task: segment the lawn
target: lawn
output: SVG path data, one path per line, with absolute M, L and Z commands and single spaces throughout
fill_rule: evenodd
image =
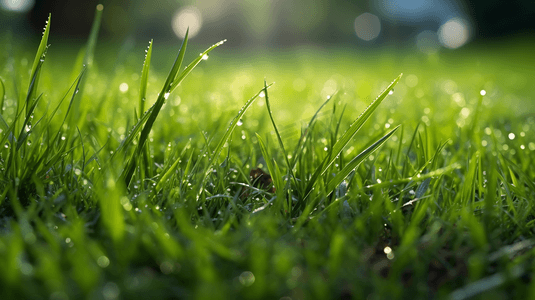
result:
M 535 94 L 529 83 L 535 76 L 534 41 L 520 38 L 426 55 L 410 49 L 298 48 L 236 53 L 222 42 L 199 52 L 194 40 L 171 46 L 155 41 L 143 47 L 97 43 L 97 25 L 83 48 L 54 39 L 53 17 L 39 41 L 23 41 L 6 34 L 1 35 L 0 84 L 1 116 L 0 125 L 0 299 L 140 299 L 155 298 L 238 299 L 535 298 L 535 237 L 535 151 Z

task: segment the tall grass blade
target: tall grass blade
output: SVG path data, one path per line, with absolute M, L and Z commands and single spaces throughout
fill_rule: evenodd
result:
M 195 59 L 178 75 L 176 79 L 174 79 L 171 85 L 169 92 L 172 92 L 196 66 L 203 60 L 208 58 L 208 54 L 214 49 L 222 45 L 226 42 L 226 39 L 225 39 L 213 45 L 203 52 Z
M 273 117 L 270 105 L 266 82 L 264 79 L 264 91 L 266 103 L 266 105 L 270 119 L 276 134 L 278 142 L 287 165 L 288 171 L 291 175 L 293 179 L 294 176 L 293 173 L 292 166 L 289 161 L 288 156 L 283 143 L 282 140 L 281 136 L 278 130 Z
M 351 125 L 349 128 L 335 144 L 329 154 L 318 167 L 310 179 L 305 191 L 305 198 L 308 196 L 320 175 L 324 173 L 335 160 L 349 142 L 356 134 L 362 126 L 368 119 L 379 105 L 399 81 L 403 74 L 401 74 L 367 107 L 364 111 Z
M 15 149 L 19 150 L 20 148 L 24 143 L 31 129 L 30 124 L 31 116 L 40 99 L 41 99 L 42 94 L 37 97 L 37 98 L 32 104 L 28 111 L 27 110 L 27 115 L 23 123 L 20 134 L 19 133 L 17 144 L 17 148 Z
M 5 86 L 3 81 L 0 77 L 0 115 L 3 111 L 4 106 L 5 90 Z
M 284 191 L 284 184 L 279 170 L 275 166 L 273 160 L 269 157 L 271 157 L 269 154 L 264 142 L 260 135 L 256 132 L 256 136 L 260 146 L 261 151 L 267 166 L 269 173 L 272 177 L 274 186 L 278 195 L 282 195 Z
M 140 85 L 140 89 L 139 108 L 138 113 L 141 114 L 144 112 L 144 108 L 146 100 L 146 92 L 147 88 L 150 65 L 152 53 L 153 39 L 149 43 L 148 49 L 146 51 L 146 55 L 142 71 Z M 143 146 L 142 154 L 140 157 L 139 164 L 144 165 L 145 168 L 140 169 L 143 170 L 142 174 L 149 174 L 151 169 L 151 163 L 148 162 L 150 156 L 148 152 L 149 152 L 148 145 Z M 134 118 L 137 119 L 137 116 Z
M 97 41 L 99 31 L 102 17 L 103 9 L 103 5 L 99 3 L 96 7 L 94 19 L 92 25 L 86 47 L 86 52 L 84 58 L 84 65 L 87 65 L 89 68 L 93 63 L 93 59 Z
M 48 39 L 50 30 L 51 14 L 49 14 L 43 33 L 32 67 L 30 75 L 30 86 L 27 97 L 26 102 L 26 116 L 28 112 L 31 105 L 30 101 L 34 98 L 38 83 L 39 79 L 40 66 L 42 65 L 46 51 L 48 47 Z
M 216 147 L 210 159 L 207 167 L 205 172 L 204 172 L 199 191 L 196 197 L 199 197 L 201 193 L 203 188 L 204 182 L 206 180 L 207 176 L 215 162 L 219 156 L 221 152 L 223 147 L 228 141 L 231 135 L 235 129 L 238 123 L 241 119 L 247 110 L 254 102 L 258 98 L 260 94 L 264 92 L 266 88 L 270 87 L 271 85 L 263 88 L 258 93 L 248 100 L 240 110 L 236 116 L 231 122 L 224 135 L 219 142 Z
M 153 194 L 155 194 L 159 192 L 159 191 L 163 189 L 163 184 L 169 180 L 174 173 L 182 159 L 187 149 L 189 149 L 191 144 L 191 140 L 190 139 L 180 154 L 173 163 L 167 170 L 160 178 L 157 183 L 153 191 Z
M 85 49 L 85 53 L 83 61 L 83 67 L 87 68 L 88 72 L 90 70 L 93 64 L 93 59 L 95 50 L 102 17 L 103 9 L 103 4 L 96 5 L 95 15 Z M 77 123 L 81 128 L 85 118 L 80 118 L 80 101 L 75 101 L 73 104 L 71 116 L 69 124 L 72 131 L 76 128 Z M 81 100 L 84 92 L 85 80 L 82 79 L 82 81 L 78 89 L 79 99 Z
M 291 166 L 292 171 L 296 165 L 298 161 L 299 156 L 302 155 L 304 148 L 304 144 L 312 132 L 312 130 L 316 122 L 316 120 L 320 112 L 326 105 L 336 94 L 334 94 L 329 97 L 323 103 L 315 113 L 311 119 L 306 127 L 305 132 L 299 140 L 292 157 L 293 157 L 293 162 Z
M 152 111 L 148 116 L 148 118 L 142 129 L 138 144 L 133 154 L 128 161 L 127 164 L 120 177 L 125 182 L 125 186 L 128 187 L 134 172 L 136 163 L 136 160 L 144 146 L 149 134 L 156 119 L 165 101 L 169 97 L 171 90 L 171 86 L 179 71 L 184 58 L 185 52 L 187 46 L 189 29 L 184 38 L 183 42 L 172 67 L 154 105 Z
M 138 113 L 141 115 L 144 111 L 144 107 L 146 100 L 146 94 L 148 79 L 150 65 L 152 53 L 153 41 L 152 39 L 149 43 L 148 49 L 146 51 L 147 55 L 146 53 L 144 64 L 143 65 L 141 78 L 140 85 L 140 89 L 139 108 Z
M 329 194 L 333 192 L 355 168 L 359 166 L 368 156 L 376 150 L 382 145 L 396 132 L 399 127 L 399 125 L 393 129 L 355 157 L 333 178 L 328 182 L 327 187 L 327 193 Z

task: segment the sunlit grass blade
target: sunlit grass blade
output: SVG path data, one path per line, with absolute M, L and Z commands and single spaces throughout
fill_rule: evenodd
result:
M 187 149 L 189 149 L 191 144 L 191 140 L 190 140 L 183 149 L 179 156 L 177 157 L 173 163 L 159 178 L 153 191 L 153 195 L 157 193 L 163 189 L 163 185 L 168 181 L 175 172 L 177 169 L 182 159 L 185 154 Z M 190 162 L 189 160 L 188 163 Z
M 96 47 L 98 35 L 100 28 L 103 10 L 103 5 L 98 3 L 95 10 L 95 14 L 86 47 L 86 50 L 84 58 L 84 65 L 87 65 L 89 68 L 93 63 L 93 59 Z
M 124 181 L 127 188 L 134 173 L 137 158 L 143 148 L 155 121 L 165 101 L 169 97 L 171 90 L 171 86 L 179 71 L 185 54 L 188 40 L 188 31 L 187 31 L 174 63 L 160 92 L 151 112 L 148 116 L 148 118 L 142 129 L 137 146 L 133 154 L 127 162 L 126 166 L 119 178 Z
M 26 102 L 26 114 L 28 114 L 28 111 L 31 105 L 30 101 L 34 98 L 38 84 L 40 67 L 42 65 L 46 51 L 48 47 L 48 39 L 50 30 L 51 14 L 49 14 L 38 49 L 33 62 L 32 67 L 30 74 L 30 86 L 27 97 Z
M 268 151 L 263 140 L 260 135 L 256 132 L 256 136 L 260 146 L 261 151 L 267 166 L 269 173 L 273 179 L 273 183 L 277 193 L 277 195 L 282 195 L 284 192 L 284 185 L 280 171 L 275 166 L 274 161 L 269 157 L 273 157 L 268 153 Z
M 393 89 L 403 75 L 401 73 L 364 111 L 350 126 L 349 128 L 336 143 L 333 148 L 327 161 L 323 166 L 322 174 L 333 162 L 336 158 L 349 142 L 353 138 L 363 125 L 369 118 L 380 104 Z
M 90 70 L 93 64 L 93 60 L 97 42 L 98 35 L 100 28 L 103 10 L 103 6 L 104 5 L 100 4 L 96 6 L 94 19 L 92 25 L 85 49 L 82 68 L 87 68 L 87 70 Z M 85 118 L 80 118 L 80 102 L 84 93 L 85 81 L 83 78 L 82 81 L 78 88 L 79 100 L 74 102 L 73 104 L 71 116 L 69 123 L 70 130 L 74 133 L 74 130 L 78 124 L 81 128 L 84 122 Z
M 146 95 L 148 79 L 149 72 L 152 53 L 153 41 L 152 39 L 149 43 L 148 49 L 146 50 L 146 54 L 145 59 L 142 70 L 141 78 L 140 83 L 138 114 L 142 115 L 144 111 L 144 107 L 146 100 Z
M 42 94 L 41 93 L 31 105 L 29 109 L 27 111 L 27 115 L 22 125 L 22 127 L 18 137 L 17 148 L 18 151 L 20 148 L 24 143 L 30 130 L 30 125 L 31 115 L 33 114 L 34 110 L 42 96 Z
M 364 111 L 351 125 L 349 128 L 336 143 L 331 150 L 329 154 L 317 168 L 310 179 L 305 190 L 305 198 L 308 196 L 319 176 L 324 173 L 335 160 L 349 142 L 356 134 L 362 126 L 368 119 L 379 105 L 394 87 L 401 78 L 402 73 L 367 107 Z
M 241 119 L 247 110 L 254 102 L 267 88 L 271 86 L 271 85 L 263 88 L 255 95 L 246 102 L 239 111 L 235 118 L 231 122 L 224 135 L 221 139 L 217 145 L 210 158 L 202 179 L 201 182 L 200 189 L 198 193 L 197 197 L 201 194 L 203 186 L 208 174 L 218 158 L 224 146 L 228 141 L 230 137 L 234 131 L 238 123 Z
M 266 103 L 266 107 L 273 127 L 275 131 L 276 136 L 285 161 L 287 165 L 288 171 L 292 178 L 296 178 L 295 177 L 293 173 L 292 166 L 289 161 L 288 156 L 288 155 L 285 148 L 280 134 L 275 123 L 272 112 L 269 100 L 268 92 L 267 88 L 268 88 L 266 81 L 264 79 L 264 92 Z
M 124 153 L 128 146 L 132 145 L 134 140 L 141 131 L 143 128 L 143 126 L 148 119 L 152 112 L 155 106 L 155 104 L 149 108 L 138 120 L 131 130 L 130 130 L 125 138 L 121 142 L 110 158 L 111 162 L 114 158 L 114 157 L 120 154 Z
M 84 76 L 86 69 L 85 65 L 81 70 L 77 77 L 66 93 L 49 116 L 47 127 L 49 126 L 52 120 L 52 119 L 60 108 L 61 105 L 73 87 L 74 87 L 68 107 L 62 122 L 61 127 L 66 122 L 75 100 L 75 97 L 79 96 L 78 93 L 80 87 L 81 81 Z M 58 133 L 61 129 L 60 127 L 57 132 Z
M 355 157 L 337 174 L 328 183 L 326 189 L 328 194 L 332 193 L 352 171 L 362 163 L 367 157 L 376 150 L 388 140 L 396 131 L 399 127 L 399 125 L 393 129 Z
M 145 109 L 146 95 L 150 65 L 152 53 L 153 39 L 149 43 L 148 49 L 146 51 L 145 62 L 144 60 L 142 71 L 140 83 L 140 89 L 139 93 L 140 93 L 138 109 L 138 113 L 141 115 Z M 148 152 L 148 144 L 143 147 L 142 155 L 139 157 L 140 164 L 144 165 L 145 168 L 141 168 L 143 171 L 141 175 L 150 173 L 151 169 L 150 167 L 151 163 L 148 162 L 150 156 Z M 137 117 L 134 118 L 137 119 Z
M 304 148 L 304 144 L 309 137 L 313 131 L 314 126 L 316 122 L 318 116 L 320 112 L 326 105 L 336 94 L 336 93 L 327 98 L 315 113 L 311 119 L 306 127 L 305 132 L 300 138 L 292 156 L 293 157 L 293 161 L 291 167 L 292 171 L 296 165 L 298 161 L 298 159 L 303 152 Z
M 208 54 L 214 49 L 220 46 L 226 42 L 226 40 L 223 40 L 213 45 L 203 52 L 186 67 L 173 81 L 170 88 L 169 92 L 172 92 L 184 79 L 201 61 L 208 58 Z
M 461 166 L 458 162 L 453 164 L 439 169 L 437 169 L 423 175 L 418 176 L 399 179 L 378 183 L 367 185 L 360 189 L 364 191 L 369 191 L 378 188 L 386 188 L 403 184 L 420 182 L 425 180 L 429 178 L 432 178 L 444 175 L 461 168 Z
M 4 108 L 5 90 L 5 86 L 3 81 L 0 77 L 0 112 L 2 112 Z
M 461 196 L 460 201 L 465 204 L 472 203 L 474 199 L 476 186 L 477 170 L 478 161 L 480 160 L 479 152 L 475 152 L 472 156 L 469 162 L 469 166 L 462 186 L 460 196 Z

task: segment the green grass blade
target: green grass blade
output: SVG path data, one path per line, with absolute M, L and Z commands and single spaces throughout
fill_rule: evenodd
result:
M 286 150 L 285 149 L 281 136 L 278 130 L 273 117 L 270 105 L 266 82 L 264 79 L 264 91 L 266 103 L 266 108 L 267 108 L 270 119 L 276 134 L 278 142 L 288 168 L 288 172 L 294 177 L 293 174 Z
M 146 51 L 146 55 L 142 70 L 142 73 L 140 83 L 140 89 L 139 108 L 138 113 L 141 115 L 144 111 L 144 107 L 146 99 L 146 94 L 148 79 L 150 65 L 152 53 L 153 41 L 152 39 L 149 43 L 148 49 Z
M 155 194 L 159 192 L 159 191 L 163 189 L 163 184 L 168 181 L 167 180 L 171 178 L 171 177 L 174 173 L 182 159 L 187 149 L 189 149 L 191 144 L 191 140 L 189 140 L 185 147 L 183 149 L 179 156 L 177 157 L 173 163 L 167 170 L 160 178 L 157 183 L 153 191 L 153 194 Z
M 335 160 L 349 142 L 356 134 L 362 126 L 394 87 L 400 79 L 403 74 L 400 74 L 368 107 L 364 111 L 351 125 L 349 128 L 335 144 L 329 154 L 320 165 L 313 174 L 305 190 L 305 199 L 311 191 L 316 181 L 320 175 L 324 173 Z
M 28 111 L 31 104 L 29 102 L 33 98 L 35 94 L 35 90 L 37 89 L 39 74 L 40 66 L 41 66 L 48 47 L 48 39 L 50 30 L 51 14 L 49 14 L 37 52 L 33 62 L 31 71 L 30 76 L 31 80 L 30 87 L 26 101 L 26 114 L 28 114 Z
M 376 150 L 382 145 L 396 132 L 399 127 L 399 125 L 393 129 L 355 157 L 333 178 L 328 182 L 327 187 L 327 193 L 329 194 L 333 192 L 352 171 L 357 167 L 372 153 Z
M 333 163 L 336 158 L 342 151 L 349 142 L 356 134 L 362 126 L 368 119 L 376 109 L 398 82 L 402 76 L 402 73 L 381 93 L 381 95 L 374 100 L 365 110 L 353 123 L 349 128 L 336 143 L 333 147 L 331 154 L 327 162 L 323 167 L 322 173 Z
M 305 142 L 312 132 L 312 130 L 316 122 L 316 120 L 320 112 L 326 105 L 336 94 L 334 94 L 329 97 L 323 103 L 320 107 L 315 113 L 309 122 L 307 126 L 304 134 L 300 139 L 292 156 L 293 157 L 293 161 L 291 169 L 293 170 L 295 167 L 298 161 L 299 156 L 302 155 L 304 148 L 304 144 Z
M 237 124 L 241 119 L 247 110 L 254 102 L 258 98 L 261 93 L 265 91 L 265 88 L 264 88 L 246 102 L 240 110 L 236 116 L 231 122 L 224 135 L 216 147 L 212 156 L 210 160 L 210 165 L 208 169 L 211 167 L 217 158 L 218 158 L 223 147 L 227 142 L 237 125 Z M 271 85 L 267 86 L 270 87 Z
M 256 136 L 260 146 L 261 151 L 267 166 L 269 173 L 272 177 L 274 186 L 277 192 L 282 191 L 284 190 L 283 181 L 280 172 L 276 169 L 272 159 L 269 158 L 272 156 L 270 156 L 263 140 L 260 135 L 256 132 Z
M 238 123 L 241 119 L 247 110 L 254 102 L 258 98 L 261 93 L 265 91 L 266 87 L 261 90 L 258 93 L 248 100 L 239 111 L 235 118 L 231 122 L 224 135 L 219 142 L 216 147 L 211 157 L 204 173 L 203 178 L 201 182 L 199 191 L 196 197 L 199 197 L 202 191 L 204 183 L 212 167 L 215 163 L 219 156 L 221 152 L 223 147 L 228 141 L 231 135 L 235 129 Z
M 184 79 L 201 61 L 202 60 L 207 58 L 209 53 L 214 49 L 220 46 L 226 42 L 226 40 L 223 40 L 213 45 L 203 52 L 184 69 L 173 81 L 170 88 L 169 92 L 172 92 Z M 186 36 L 187 38 L 187 34 L 186 32 Z
M 80 84 L 81 80 L 85 73 L 86 69 L 85 65 L 80 72 L 75 80 L 69 88 L 63 97 L 52 112 L 48 121 L 47 127 L 50 125 L 52 117 L 55 116 L 61 105 L 66 98 L 73 87 L 74 87 L 74 90 L 72 94 L 71 99 L 68 106 L 67 111 L 64 117 L 63 121 L 61 125 L 65 124 L 66 121 L 73 104 L 75 97 L 78 93 L 77 92 L 80 86 Z
M 143 126 L 148 119 L 152 112 L 155 106 L 155 104 L 149 108 L 140 118 L 134 126 L 129 132 L 128 134 L 115 151 L 109 161 L 113 161 L 114 157 L 124 152 L 127 147 L 132 144 L 135 138 L 141 131 L 143 127 Z
M 24 143 L 31 129 L 27 128 L 28 127 L 31 119 L 31 116 L 37 105 L 42 96 L 42 94 L 37 97 L 37 98 L 32 104 L 27 113 L 27 115 L 22 126 L 20 133 L 18 137 L 17 146 L 17 150 L 21 149 L 20 148 Z
M 87 68 L 88 72 L 93 64 L 93 59 L 95 50 L 102 17 L 103 9 L 103 4 L 96 5 L 95 15 L 90 32 L 87 43 L 85 47 L 85 53 L 83 61 L 83 67 Z M 69 121 L 69 126 L 73 132 L 77 126 L 82 127 L 85 118 L 80 118 L 80 101 L 76 101 L 73 103 L 71 117 Z M 78 91 L 78 99 L 81 100 L 84 92 L 85 80 L 83 80 L 79 86 Z
M 104 5 L 100 4 L 96 6 L 95 14 L 90 33 L 86 47 L 86 52 L 84 58 L 84 64 L 89 67 L 93 64 L 93 59 L 97 41 L 99 31 L 102 17 L 103 10 L 103 6 Z
M 168 75 L 165 83 L 155 103 L 151 112 L 148 116 L 148 118 L 141 131 L 139 141 L 132 157 L 128 160 L 127 165 L 121 174 L 120 178 L 124 180 L 126 186 L 128 186 L 135 170 L 136 160 L 144 146 L 154 123 L 165 101 L 169 96 L 172 89 L 172 84 L 176 77 L 180 69 L 186 50 L 188 39 L 188 31 L 187 31 L 180 49 L 171 70 Z
M 3 112 L 5 96 L 5 86 L 3 81 L 0 77 L 0 113 Z

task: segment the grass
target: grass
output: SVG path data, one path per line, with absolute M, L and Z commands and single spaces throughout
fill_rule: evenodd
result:
M 0 161 L 0 298 L 84 298 L 127 299 L 162 298 L 281 299 L 438 298 L 465 299 L 473 297 L 528 298 L 535 296 L 534 265 L 534 143 L 535 118 L 529 81 L 535 70 L 517 67 L 533 63 L 526 53 L 517 60 L 478 50 L 424 56 L 413 53 L 363 53 L 362 61 L 349 50 L 279 52 L 274 56 L 218 57 L 220 42 L 199 55 L 184 69 L 181 62 L 188 57 L 186 37 L 169 72 L 151 69 L 167 59 L 151 41 L 144 57 L 140 51 L 120 51 L 115 64 L 106 72 L 99 64 L 98 28 L 100 11 L 87 44 L 72 60 L 62 56 L 61 49 L 48 48 L 48 38 L 53 36 L 53 21 L 49 20 L 35 56 L 15 55 L 16 43 L 4 36 L 6 57 L 0 61 L 1 136 Z M 523 43 L 506 51 L 522 53 Z M 213 49 L 213 58 L 202 62 Z

